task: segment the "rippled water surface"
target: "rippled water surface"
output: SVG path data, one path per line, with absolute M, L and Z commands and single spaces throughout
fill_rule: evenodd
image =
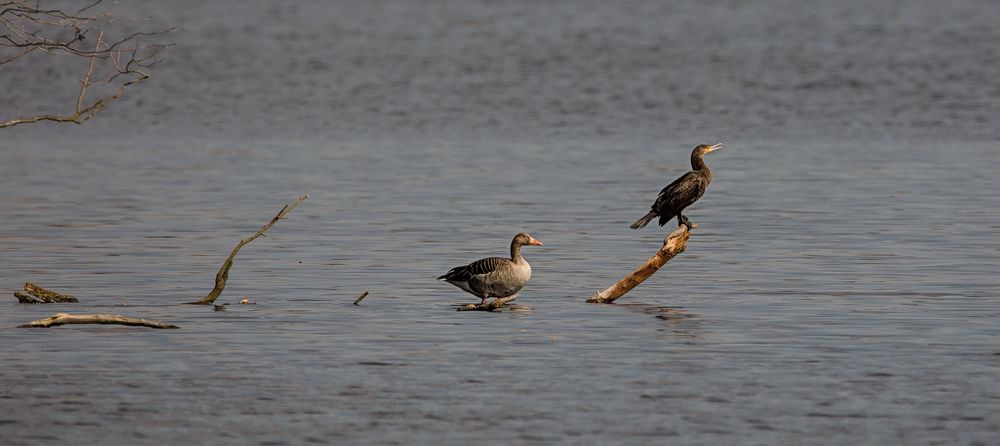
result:
M 9 292 L 29 280 L 79 297 L 80 304 L 19 306 L 11 297 L 0 300 L 0 444 L 194 444 L 996 444 L 1000 439 L 1000 317 L 998 265 L 1000 216 L 998 51 L 997 10 L 991 3 L 846 3 L 809 10 L 779 1 L 755 7 L 733 2 L 650 3 L 351 3 L 183 3 L 175 10 L 144 10 L 125 3 L 124 11 L 184 25 L 154 80 L 84 127 L 39 125 L 1 130 L 0 279 Z M 699 225 L 685 252 L 615 305 L 585 305 L 585 299 L 646 259 L 659 247 L 664 229 L 629 230 L 661 187 L 686 170 L 693 145 L 719 141 L 728 147 L 707 157 L 716 181 L 687 215 Z M 527 230 L 546 244 L 524 250 L 536 273 L 518 300 L 528 311 L 456 314 L 453 305 L 476 300 L 433 279 L 451 267 L 488 255 L 502 255 L 515 232 Z M 301 193 L 311 195 L 297 210 L 239 253 L 222 298 L 226 311 L 180 304 L 204 296 L 228 251 Z M 176 323 L 179 331 L 85 325 L 31 330 L 12 327 L 56 312 L 119 313 Z M 31 73 L 30 65 L 4 73 L 4 108 L 59 103 L 56 95 L 9 85 Z M 359 307 L 351 304 L 365 290 L 372 293 Z

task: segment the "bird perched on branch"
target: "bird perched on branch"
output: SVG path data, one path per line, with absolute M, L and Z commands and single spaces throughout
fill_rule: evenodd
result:
M 525 286 L 531 276 L 531 267 L 525 259 L 520 254 L 521 247 L 527 245 L 540 246 L 544 243 L 525 233 L 518 233 L 513 239 L 510 246 L 511 258 L 497 257 L 485 258 L 463 266 L 456 267 L 436 279 L 450 283 L 473 295 L 482 299 L 481 304 L 485 303 L 489 297 L 504 298 L 512 296 Z
M 723 148 L 722 143 L 713 145 L 699 145 L 692 151 L 691 156 L 692 171 L 688 172 L 661 190 L 648 213 L 629 226 L 633 229 L 640 229 L 644 227 L 654 218 L 659 217 L 659 226 L 663 226 L 671 219 L 676 216 L 679 224 L 683 224 L 690 230 L 692 225 L 689 219 L 682 215 L 682 211 L 703 196 L 712 179 L 712 173 L 704 161 L 704 155 Z

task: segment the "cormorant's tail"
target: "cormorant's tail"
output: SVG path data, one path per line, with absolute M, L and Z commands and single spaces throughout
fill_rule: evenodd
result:
M 651 210 L 646 214 L 631 225 L 630 228 L 635 229 L 640 229 L 644 227 L 657 216 L 656 212 Z

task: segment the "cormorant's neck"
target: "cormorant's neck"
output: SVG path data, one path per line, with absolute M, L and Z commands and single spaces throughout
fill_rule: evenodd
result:
M 693 170 L 700 172 L 710 180 L 711 180 L 712 176 L 711 170 L 708 167 L 704 160 L 703 154 L 695 153 L 691 157 L 691 162 Z
M 511 260 L 515 261 L 515 262 L 519 260 L 521 256 L 520 251 L 522 246 L 515 241 L 512 241 L 510 249 L 511 255 Z

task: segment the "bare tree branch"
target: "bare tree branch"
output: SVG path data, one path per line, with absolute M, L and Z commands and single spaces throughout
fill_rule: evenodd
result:
M 47 55 L 86 58 L 87 64 L 72 114 L 43 113 L 0 121 L 0 128 L 43 121 L 82 123 L 92 118 L 114 100 L 119 99 L 129 87 L 142 82 L 150 77 L 149 71 L 155 63 L 155 57 L 170 44 L 156 42 L 155 38 L 171 33 L 174 29 L 132 31 L 119 38 L 107 39 L 108 33 L 123 34 L 119 28 L 130 21 L 107 12 L 87 12 L 102 4 L 101 0 L 90 2 L 75 13 L 68 13 L 62 9 L 43 9 L 40 1 L 16 0 L 0 3 L 0 66 L 19 61 L 39 52 Z M 100 97 L 87 104 L 85 99 L 90 90 L 101 85 Z M 86 42 L 89 33 L 98 33 L 96 45 Z M 155 39 L 151 43 L 147 38 Z
M 91 83 L 95 63 L 97 59 L 96 51 L 100 50 L 103 36 L 103 31 L 99 34 L 95 48 L 95 55 L 91 56 L 89 68 L 82 82 L 82 84 L 75 108 L 76 113 L 80 113 L 87 89 Z

